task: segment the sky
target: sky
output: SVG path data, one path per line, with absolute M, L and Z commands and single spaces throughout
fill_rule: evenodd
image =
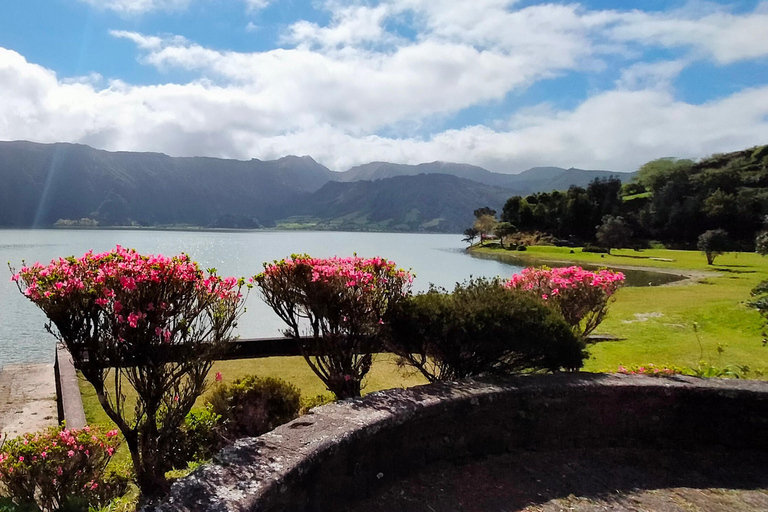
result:
M 4 3 L 0 9 L 0 140 L 83 143 L 100 149 L 161 152 L 174 156 L 206 156 L 266 160 L 288 155 L 308 155 L 337 172 L 370 161 L 409 163 L 448 161 L 478 165 L 494 171 L 513 173 L 541 165 L 632 172 L 645 162 L 662 157 L 698 158 L 768 143 L 768 1 L 624 1 L 540 2 L 520 0 L 36 0 Z

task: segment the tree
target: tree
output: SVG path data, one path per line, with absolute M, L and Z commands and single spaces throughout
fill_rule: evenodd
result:
M 731 249 L 731 243 L 727 233 L 724 229 L 707 230 L 699 236 L 697 246 L 699 250 L 705 253 L 708 265 L 712 265 L 716 256 L 723 254 Z
M 512 223 L 506 222 L 498 222 L 494 228 L 494 234 L 499 238 L 502 249 L 504 246 L 504 237 L 509 236 L 517 232 L 517 228 Z
M 471 247 L 475 239 L 481 234 L 478 230 L 473 227 L 467 229 L 463 232 L 464 236 L 463 241 L 468 243 Z
M 498 221 L 493 216 L 489 215 L 483 215 L 476 219 L 473 227 L 479 232 L 482 240 L 484 236 L 493 233 L 495 227 Z
M 76 367 L 93 387 L 103 409 L 121 432 L 130 452 L 138 484 L 143 495 L 149 497 L 160 495 L 169 487 L 164 475 L 169 468 L 163 453 L 206 386 L 206 379 L 214 357 L 232 337 L 232 331 L 242 310 L 242 279 L 219 278 L 213 269 L 206 274 L 186 255 L 171 257 L 142 255 L 119 246 L 111 252 L 96 255 L 90 252 L 79 258 L 72 257 L 53 261 L 48 265 L 24 266 L 13 278 L 20 290 L 46 314 L 49 320 L 47 328 L 71 353 Z M 128 401 L 125 390 L 130 386 L 136 391 L 136 398 Z
M 479 219 L 480 217 L 487 216 L 495 217 L 495 216 L 497 212 L 489 207 L 486 206 L 475 210 L 474 211 L 473 213 L 475 217 Z
M 380 341 L 381 329 L 388 309 L 409 295 L 412 279 L 410 272 L 397 268 L 393 262 L 377 257 L 365 259 L 359 257 L 318 259 L 305 255 L 293 255 L 289 258 L 264 265 L 264 271 L 253 278 L 264 300 L 288 326 L 285 334 L 300 342 L 305 360 L 313 371 L 339 399 L 360 396 L 362 380 L 370 369 L 372 362 L 371 344 Z M 302 337 L 302 333 L 309 334 L 308 338 Z
M 609 215 L 603 217 L 601 225 L 597 227 L 596 238 L 600 245 L 608 249 L 608 255 L 612 248 L 621 248 L 627 245 L 629 239 L 632 235 L 632 231 L 623 218 L 623 217 L 616 217 Z

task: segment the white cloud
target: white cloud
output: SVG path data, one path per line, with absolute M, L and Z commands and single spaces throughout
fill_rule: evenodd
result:
M 189 5 L 190 0 L 79 0 L 97 8 L 111 10 L 122 14 L 131 15 L 140 14 L 153 11 L 168 11 L 177 10 L 185 8 Z
M 295 46 L 251 53 L 213 50 L 179 36 L 157 36 L 128 31 L 110 32 L 136 45 L 141 62 L 165 70 L 183 69 L 198 77 L 189 83 L 139 86 L 101 76 L 62 77 L 12 51 L 0 48 L 0 139 L 81 142 L 112 150 L 159 151 L 174 155 L 203 155 L 240 158 L 272 158 L 290 154 L 309 154 L 336 170 L 376 159 L 412 163 L 439 160 L 467 162 L 502 171 L 519 171 L 537 164 L 632 170 L 645 161 L 662 156 L 696 157 L 768 142 L 768 84 L 700 105 L 691 105 L 674 96 L 674 81 L 687 64 L 705 58 L 721 64 L 768 55 L 763 23 L 768 15 L 768 3 L 761 4 L 754 12 L 736 15 L 719 6 L 663 13 L 592 11 L 578 5 L 543 4 L 520 8 L 512 0 L 386 0 L 377 4 L 331 0 L 324 5 L 331 15 L 327 25 L 299 21 L 288 27 L 283 40 Z M 543 79 L 570 72 L 597 73 L 612 60 L 624 63 L 614 90 L 595 91 L 577 107 L 562 111 L 546 103 L 512 113 L 500 113 L 487 124 L 439 131 L 429 129 L 465 108 L 502 106 L 501 100 Z M 112 8 L 177 8 L 188 4 L 183 0 L 82 0 Z M 642 51 L 650 45 L 679 49 L 682 56 L 673 60 L 644 61 Z M 409 39 L 391 28 L 404 23 L 417 34 Z M 247 2 L 254 8 L 266 6 L 265 0 Z
M 761 2 L 753 12 L 739 15 L 732 14 L 723 7 L 711 9 L 703 16 L 689 10 L 672 13 L 656 13 L 652 14 L 636 11 L 621 15 L 621 22 L 611 29 L 609 36 L 618 41 L 639 43 L 650 46 L 665 47 L 689 47 L 707 58 L 711 58 L 720 64 L 727 64 L 742 60 L 768 56 L 768 2 Z
M 110 10 L 126 16 L 131 16 L 158 11 L 176 11 L 186 9 L 193 0 L 80 0 L 80 1 L 91 5 L 99 9 Z M 268 6 L 272 0 L 244 0 L 248 12 L 254 12 L 262 9 Z
M 336 170 L 377 159 L 412 163 L 437 160 L 468 162 L 501 171 L 516 171 L 542 164 L 631 171 L 647 160 L 670 155 L 694 157 L 756 145 L 768 141 L 768 86 L 747 90 L 705 105 L 691 105 L 674 99 L 671 93 L 657 90 L 611 91 L 596 95 L 572 110 L 533 109 L 513 116 L 506 127 L 495 130 L 481 125 L 440 132 L 426 138 L 387 138 L 329 123 L 308 113 L 299 123 L 287 118 L 279 108 L 265 108 L 264 99 L 240 86 L 218 86 L 201 82 L 182 85 L 132 86 L 116 81 L 101 89 L 91 83 L 59 80 L 53 72 L 29 62 L 13 51 L 0 50 L 0 78 L 5 98 L 0 104 L 0 139 L 26 139 L 47 142 L 67 140 L 113 150 L 160 151 L 175 155 L 205 155 L 240 158 L 273 158 L 288 154 L 309 154 Z
M 245 0 L 246 5 L 249 12 L 254 12 L 266 8 L 273 0 Z
M 680 60 L 647 62 L 639 62 L 632 65 L 622 71 L 621 78 L 616 82 L 617 88 L 624 89 L 637 90 L 658 88 L 665 89 L 671 87 L 673 82 L 684 68 L 689 64 L 689 61 L 681 59 Z

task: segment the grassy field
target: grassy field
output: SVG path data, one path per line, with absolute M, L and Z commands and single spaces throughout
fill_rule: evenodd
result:
M 621 341 L 600 343 L 592 346 L 585 371 L 615 372 L 620 365 L 645 364 L 649 363 L 696 367 L 700 361 L 718 367 L 746 365 L 755 370 L 768 368 L 768 347 L 763 347 L 763 321 L 759 314 L 745 305 L 754 286 L 768 278 L 768 259 L 753 253 L 731 253 L 717 257 L 713 266 L 707 266 L 705 256 L 699 252 L 652 249 L 639 252 L 631 250 L 614 250 L 611 255 L 583 253 L 578 249 L 533 245 L 524 252 L 514 252 L 490 247 L 472 249 L 476 254 L 534 265 L 565 261 L 610 267 L 629 266 L 680 272 L 694 275 L 689 281 L 667 286 L 625 288 L 619 291 L 607 317 L 595 333 L 612 335 L 626 339 Z

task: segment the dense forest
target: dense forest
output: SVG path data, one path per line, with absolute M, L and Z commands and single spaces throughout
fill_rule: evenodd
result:
M 756 233 L 761 230 L 768 210 L 768 145 L 746 150 L 713 156 L 699 162 L 670 158 L 651 161 L 641 167 L 631 182 L 623 185 L 618 179 L 595 179 L 586 187 L 571 186 L 568 190 L 511 197 L 506 202 L 501 213 L 501 221 L 513 225 L 522 232 L 543 232 L 572 243 L 591 243 L 604 241 L 606 232 L 617 233 L 627 239 L 625 245 L 641 246 L 654 239 L 671 246 L 687 247 L 694 245 L 701 234 L 709 230 L 725 230 L 736 248 L 750 250 L 753 246 Z

